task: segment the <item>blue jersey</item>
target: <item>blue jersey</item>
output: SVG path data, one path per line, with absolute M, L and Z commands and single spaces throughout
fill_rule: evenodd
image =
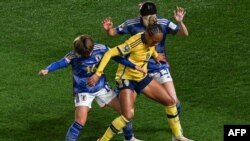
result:
M 158 24 L 162 27 L 163 31 L 163 38 L 161 42 L 156 46 L 156 51 L 159 53 L 166 53 L 165 42 L 165 41 L 167 34 L 171 34 L 174 35 L 178 32 L 179 28 L 179 26 L 178 26 L 169 20 L 164 18 L 158 17 L 157 18 L 157 24 Z M 143 24 L 142 18 L 140 17 L 136 17 L 138 18 L 130 19 L 128 20 L 123 23 L 117 27 L 116 28 L 117 33 L 120 34 L 130 34 L 131 36 L 136 34 L 140 32 L 144 32 L 145 31 L 145 27 Z M 155 60 L 151 58 L 149 61 L 148 66 L 148 72 L 151 73 L 160 71 L 161 69 L 165 69 L 169 67 L 168 63 L 164 63 L 158 64 Z
M 88 78 L 92 76 L 95 73 L 100 61 L 105 53 L 109 50 L 109 48 L 101 44 L 96 44 L 95 42 L 93 50 L 90 56 L 88 57 L 77 57 L 75 52 L 73 51 L 70 52 L 62 59 L 49 65 L 47 68 L 49 72 L 52 72 L 62 68 L 67 67 L 70 63 L 72 67 L 73 87 L 73 92 L 74 94 L 81 93 L 90 93 L 88 94 L 94 93 L 98 91 L 103 88 L 105 88 L 110 89 L 107 87 L 109 87 L 107 83 L 106 78 L 103 74 L 98 81 L 95 86 L 88 86 L 87 84 Z M 119 63 L 120 63 L 131 68 L 135 68 L 135 64 L 132 63 L 126 59 L 123 58 L 118 56 L 118 57 L 111 58 L 113 59 Z
M 94 93 L 105 87 L 107 84 L 106 78 L 103 74 L 98 81 L 95 86 L 88 86 L 87 84 L 88 78 L 94 74 L 98 66 L 101 59 L 104 54 L 108 49 L 106 46 L 99 44 L 95 44 L 93 50 L 93 51 L 90 56 L 85 58 L 81 57 L 76 57 L 75 52 L 73 51 L 66 55 L 64 59 L 68 61 L 67 62 L 71 64 L 72 68 L 73 86 L 73 90 L 74 94 L 79 93 L 85 92 L 88 93 Z

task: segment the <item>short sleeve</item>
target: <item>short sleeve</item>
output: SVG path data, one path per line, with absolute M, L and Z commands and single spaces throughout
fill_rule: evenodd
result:
M 76 57 L 74 51 L 72 51 L 70 52 L 64 56 L 64 58 L 68 63 L 72 62 L 70 61 Z
M 167 27 L 170 33 L 174 35 L 179 31 L 179 26 L 170 21 Z
M 125 22 L 124 22 L 118 26 L 116 28 L 116 32 L 119 34 L 127 34 L 128 32 L 128 25 L 126 20 Z
M 121 56 L 124 56 L 130 53 L 131 52 L 131 48 L 126 42 L 122 44 L 117 46 L 118 51 L 120 52 Z

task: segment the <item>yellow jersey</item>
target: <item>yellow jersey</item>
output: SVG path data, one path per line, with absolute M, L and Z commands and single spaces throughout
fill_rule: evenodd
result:
M 126 58 L 131 62 L 138 66 L 142 67 L 144 70 L 148 70 L 147 69 L 148 62 L 152 55 L 155 59 L 158 55 L 155 49 L 155 46 L 148 46 L 145 44 L 143 32 L 135 35 L 131 37 L 126 41 L 124 43 L 117 46 L 106 52 L 102 59 L 101 63 L 100 63 L 96 73 L 100 76 L 103 72 L 104 67 L 106 66 L 111 57 L 120 55 Z M 121 64 L 119 64 L 116 74 L 116 80 L 123 79 L 133 80 L 138 82 L 143 79 L 146 75 L 132 68 L 127 67 Z

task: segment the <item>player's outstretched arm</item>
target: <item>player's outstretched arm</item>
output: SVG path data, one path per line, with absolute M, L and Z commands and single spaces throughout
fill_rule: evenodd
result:
M 109 18 L 104 19 L 102 23 L 104 29 L 109 36 L 113 36 L 117 35 L 116 29 L 114 28 L 113 27 L 113 23 L 111 17 L 107 17 Z
M 61 69 L 67 67 L 67 65 L 70 63 L 67 61 L 68 60 L 64 58 L 60 60 L 51 64 L 45 69 L 40 70 L 38 74 L 40 76 L 44 76 L 51 72 L 55 71 L 59 69 Z
M 188 31 L 183 21 L 184 17 L 186 13 L 187 12 L 183 9 L 185 8 L 179 7 L 177 6 L 175 10 L 174 11 L 174 17 L 180 28 L 180 29 L 177 33 L 177 35 L 184 36 L 188 36 Z

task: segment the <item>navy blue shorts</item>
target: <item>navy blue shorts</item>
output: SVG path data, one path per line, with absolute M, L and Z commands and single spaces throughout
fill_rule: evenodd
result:
M 116 80 L 116 85 L 118 92 L 118 94 L 121 90 L 125 89 L 128 89 L 135 90 L 137 94 L 140 94 L 143 89 L 151 82 L 153 78 L 152 78 L 147 75 L 146 77 L 139 82 L 137 82 L 133 80 L 122 79 L 120 80 Z

